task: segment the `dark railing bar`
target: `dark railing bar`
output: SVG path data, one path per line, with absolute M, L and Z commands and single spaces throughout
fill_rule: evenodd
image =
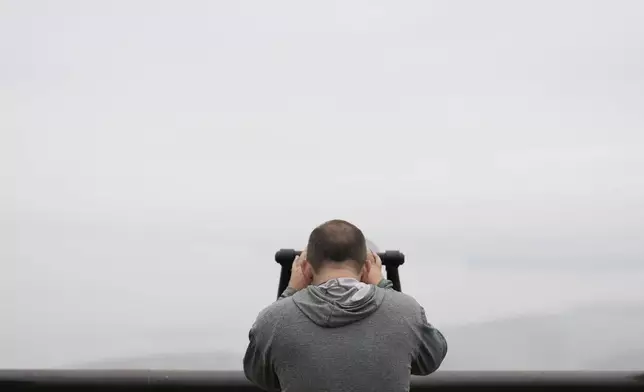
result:
M 241 371 L 211 371 L 133 370 L 0 370 L 0 390 L 4 391 L 6 387 L 61 386 L 80 386 L 109 388 L 124 386 L 134 387 L 153 386 L 173 386 L 188 389 L 192 387 L 231 388 L 239 390 L 253 387 L 246 379 Z M 426 377 L 412 377 L 412 390 L 420 390 L 437 387 L 466 387 L 474 389 L 480 386 L 571 386 L 633 386 L 644 389 L 644 373 L 625 372 L 504 372 L 441 371 Z

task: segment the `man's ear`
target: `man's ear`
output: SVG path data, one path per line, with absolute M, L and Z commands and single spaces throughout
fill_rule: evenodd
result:
M 369 274 L 370 270 L 370 263 L 367 261 L 365 261 L 365 262 L 361 268 L 361 274 L 360 272 L 361 280 L 365 280 Z
M 302 264 L 302 271 L 304 275 L 307 279 L 313 279 L 313 274 L 314 272 L 311 264 L 306 260 L 304 260 Z

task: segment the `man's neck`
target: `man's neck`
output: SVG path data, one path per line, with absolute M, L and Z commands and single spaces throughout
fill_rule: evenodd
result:
M 332 270 L 320 271 L 320 273 L 316 274 L 313 279 L 312 284 L 315 285 L 319 285 L 324 283 L 332 279 L 345 278 L 355 279 L 359 281 L 361 277 L 357 273 L 351 270 L 343 269 L 334 269 Z

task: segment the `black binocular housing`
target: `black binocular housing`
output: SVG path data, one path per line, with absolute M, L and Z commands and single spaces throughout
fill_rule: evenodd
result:
M 404 254 L 397 250 L 389 250 L 377 253 L 386 269 L 387 280 L 392 281 L 394 290 L 401 291 L 400 279 L 399 278 L 398 267 L 403 264 L 404 264 L 405 258 Z M 296 256 L 300 256 L 301 252 L 294 249 L 280 249 L 275 254 L 275 261 L 281 265 L 281 270 L 280 279 L 277 296 L 279 297 L 283 291 L 287 288 L 290 278 L 292 265 Z

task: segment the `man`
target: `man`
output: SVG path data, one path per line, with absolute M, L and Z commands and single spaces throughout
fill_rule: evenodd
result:
M 446 355 L 447 343 L 442 334 L 426 321 L 424 309 L 410 296 L 393 290 L 391 282 L 383 278 L 381 261 L 375 252 L 367 249 L 365 237 L 357 227 L 346 221 L 331 220 L 314 229 L 310 235 L 307 247 L 294 262 L 289 286 L 278 300 L 260 312 L 249 334 L 249 343 L 244 359 L 244 371 L 247 378 L 262 389 L 269 391 L 408 391 L 410 384 L 410 374 L 427 375 L 437 370 Z

